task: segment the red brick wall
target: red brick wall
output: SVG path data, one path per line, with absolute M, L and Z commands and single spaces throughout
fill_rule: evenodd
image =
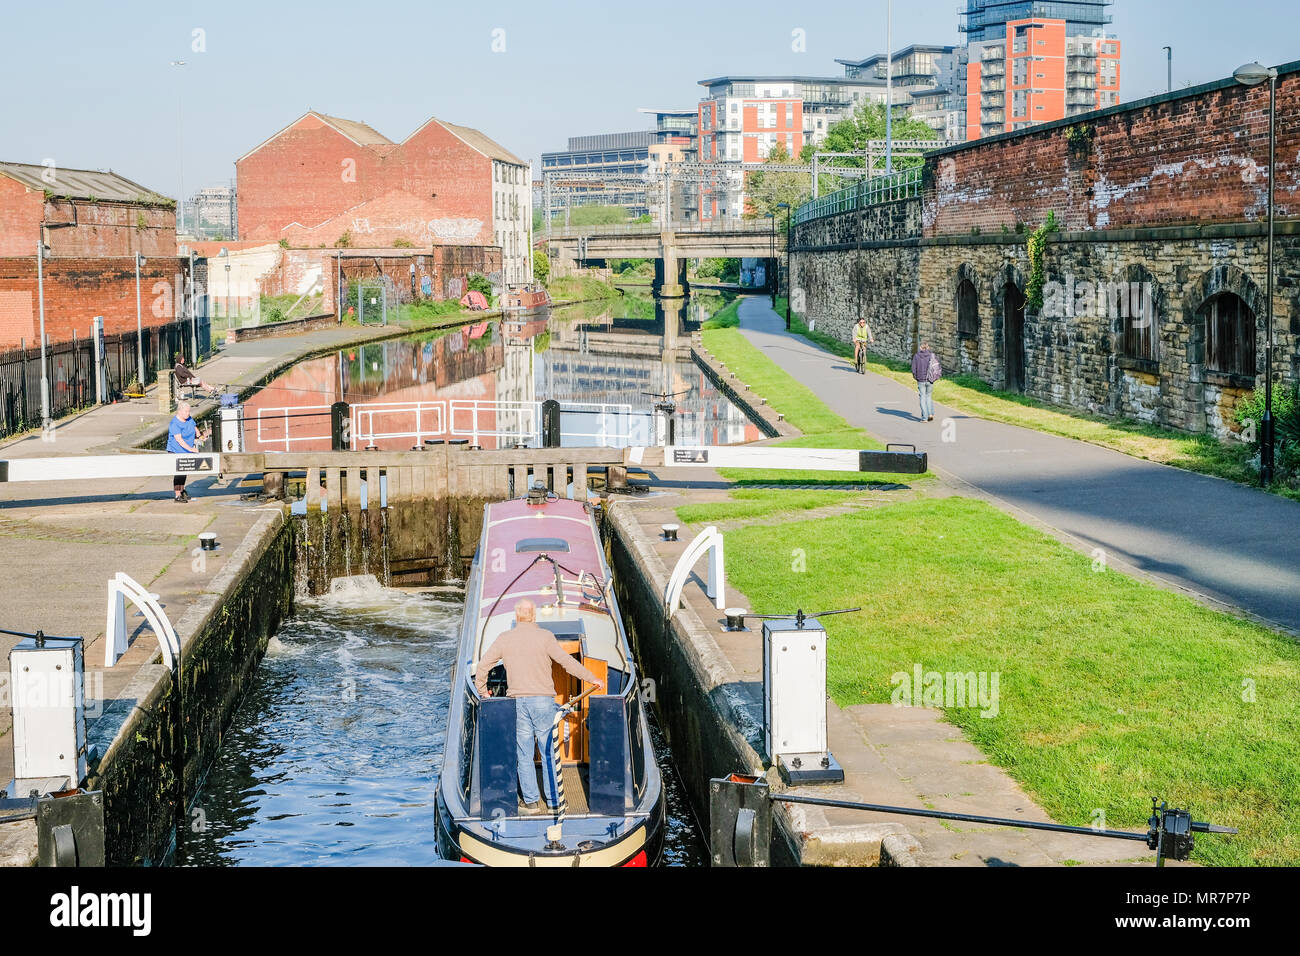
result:
M 71 340 L 74 330 L 79 338 L 88 335 L 93 317 L 104 315 L 106 334 L 131 331 L 136 329 L 136 285 L 133 259 L 66 258 L 47 260 L 44 265 L 46 333 L 51 342 Z M 24 339 L 29 347 L 38 341 L 39 318 L 35 255 L 23 258 L 0 258 L 0 349 L 17 346 Z M 150 257 L 141 270 L 141 300 L 144 325 L 153 326 L 173 321 L 179 301 L 177 290 L 188 265 L 188 259 Z
M 287 240 L 295 247 L 331 246 L 347 231 L 354 247 L 388 247 L 401 238 L 421 247 L 439 243 L 492 245 L 492 161 L 432 121 L 398 146 L 375 149 L 360 146 L 310 114 L 237 163 L 239 228 L 242 239 Z
M 138 251 L 147 256 L 174 256 L 176 252 L 175 209 L 122 203 L 61 200 L 46 201 L 42 192 L 28 189 L 14 180 L 0 175 L 0 257 L 34 255 L 42 224 L 77 223 L 45 230 L 51 256 L 58 257 L 132 256 Z
M 1268 84 L 1250 89 L 1231 83 L 1073 123 L 1078 132 L 1072 143 L 1063 125 L 1029 130 L 1007 138 L 978 143 L 927 158 L 923 194 L 925 235 L 990 234 L 1022 223 L 1033 229 L 1053 210 L 1064 230 L 1088 230 L 1264 220 L 1266 213 L 1268 153 Z M 1294 65 L 1278 79 L 1276 211 L 1281 218 L 1300 215 L 1300 68 Z

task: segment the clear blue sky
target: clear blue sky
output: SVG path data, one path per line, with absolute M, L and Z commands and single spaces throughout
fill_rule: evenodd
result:
M 310 108 L 366 122 L 398 141 L 431 116 L 478 128 L 533 162 L 574 135 L 645 128 L 637 107 L 691 107 L 699 98 L 698 80 L 728 73 L 840 75 L 835 59 L 867 56 L 885 49 L 885 0 L 825 0 L 814 5 L 785 2 L 548 2 L 448 3 L 432 0 L 274 0 L 211 2 L 136 0 L 47 0 L 6 9 L 0 54 L 0 159 L 113 170 L 175 197 L 179 187 L 178 93 L 184 105 L 184 183 L 186 192 L 234 178 L 234 160 Z M 1174 87 L 1219 79 L 1250 59 L 1275 64 L 1300 59 L 1300 33 L 1294 0 L 1116 0 L 1113 28 L 1124 43 L 1122 97 L 1130 101 L 1165 89 L 1164 45 L 1174 46 Z M 894 48 L 913 42 L 958 43 L 958 0 L 895 0 Z M 806 30 L 806 52 L 792 51 L 792 30 Z M 192 30 L 205 30 L 206 52 L 192 51 Z M 504 52 L 493 52 L 494 30 L 504 30 Z

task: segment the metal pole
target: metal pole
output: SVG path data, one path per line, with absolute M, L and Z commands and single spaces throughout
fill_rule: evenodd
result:
M 142 393 L 145 386 L 144 348 L 143 341 L 142 311 L 140 278 L 141 256 L 138 251 L 135 255 L 135 273 L 137 297 L 137 318 L 138 382 Z
M 887 0 L 887 47 L 886 52 L 887 68 L 886 72 L 887 88 L 886 119 L 886 175 L 892 174 L 892 113 L 893 109 L 892 96 L 892 0 Z
M 50 421 L 50 407 L 47 371 L 44 295 L 43 297 L 43 261 L 45 254 L 45 244 L 43 234 L 38 240 L 37 258 L 38 274 L 39 327 L 40 341 L 41 380 L 40 388 L 41 392 L 42 426 L 47 428 Z
M 1261 446 L 1261 485 L 1266 488 L 1271 484 L 1274 476 L 1275 437 L 1274 432 L 1275 423 L 1272 414 L 1272 361 L 1274 330 L 1274 242 L 1275 220 L 1275 127 L 1276 105 L 1275 99 L 1277 74 L 1275 69 L 1270 77 L 1268 219 L 1266 318 L 1267 324 L 1265 374 L 1265 408 L 1262 425 Z
M 1167 82 L 1167 92 L 1172 92 L 1172 46 L 1166 46 L 1163 48 L 1167 55 L 1167 73 L 1168 77 Z
M 787 209 L 787 300 L 785 310 L 785 322 L 787 331 L 791 328 L 791 312 L 792 282 L 792 254 L 791 250 L 792 240 L 792 228 L 793 206 Z
M 195 270 L 195 254 L 192 249 L 189 256 L 189 310 L 191 322 L 192 352 L 192 363 L 197 365 L 199 354 L 198 347 L 195 284 L 194 276 Z

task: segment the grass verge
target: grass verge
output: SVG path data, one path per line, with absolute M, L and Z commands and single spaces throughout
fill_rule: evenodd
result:
M 729 576 L 759 614 L 863 606 L 863 613 L 829 619 L 828 693 L 841 705 L 891 702 L 901 675 L 920 665 L 925 672 L 998 674 L 997 715 L 983 718 L 979 707 L 946 706 L 945 713 L 992 762 L 1009 770 L 1056 820 L 1089 825 L 1100 808 L 1109 827 L 1143 830 L 1152 794 L 1193 810 L 1193 817 L 1242 828 L 1238 837 L 1198 836 L 1198 860 L 1215 865 L 1300 864 L 1300 750 L 1293 744 L 1300 725 L 1300 646 L 1282 635 L 1092 564 L 1088 558 L 978 501 L 952 498 L 907 502 L 825 518 L 730 530 L 727 542 Z M 718 505 L 690 512 L 692 522 L 724 517 Z
M 952 375 L 937 382 L 934 392 L 935 401 L 979 417 L 1092 443 L 1135 457 L 1251 485 L 1258 485 L 1258 475 L 1249 465 L 1254 450 L 1245 442 L 1225 442 L 1208 435 L 1196 435 L 1131 420 L 1117 419 L 1064 409 L 1020 394 L 998 390 L 973 375 Z M 870 353 L 866 369 L 914 388 L 909 363 Z M 792 318 L 791 329 L 834 355 L 852 357 L 852 346 L 819 331 L 810 331 L 798 316 Z M 1275 484 L 1271 491 L 1300 501 L 1300 490 Z
M 706 328 L 702 332 L 703 345 L 717 360 L 723 363 L 774 409 L 784 414 L 787 421 L 802 432 L 802 436 L 781 440 L 779 444 L 795 447 L 840 448 L 866 450 L 879 449 L 884 446 L 863 429 L 854 427 L 832 411 L 809 389 L 780 368 L 747 340 L 736 327 Z M 898 482 L 898 476 L 856 472 L 794 471 L 759 469 L 720 469 L 723 478 L 742 484 L 827 485 L 890 483 Z

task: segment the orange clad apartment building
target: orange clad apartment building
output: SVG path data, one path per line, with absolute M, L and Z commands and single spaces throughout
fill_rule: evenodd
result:
M 966 139 L 971 140 L 1065 118 L 1119 103 L 1121 41 L 1103 35 L 1068 35 L 1065 19 L 1033 18 L 1006 22 L 1006 36 L 970 43 L 966 91 Z

